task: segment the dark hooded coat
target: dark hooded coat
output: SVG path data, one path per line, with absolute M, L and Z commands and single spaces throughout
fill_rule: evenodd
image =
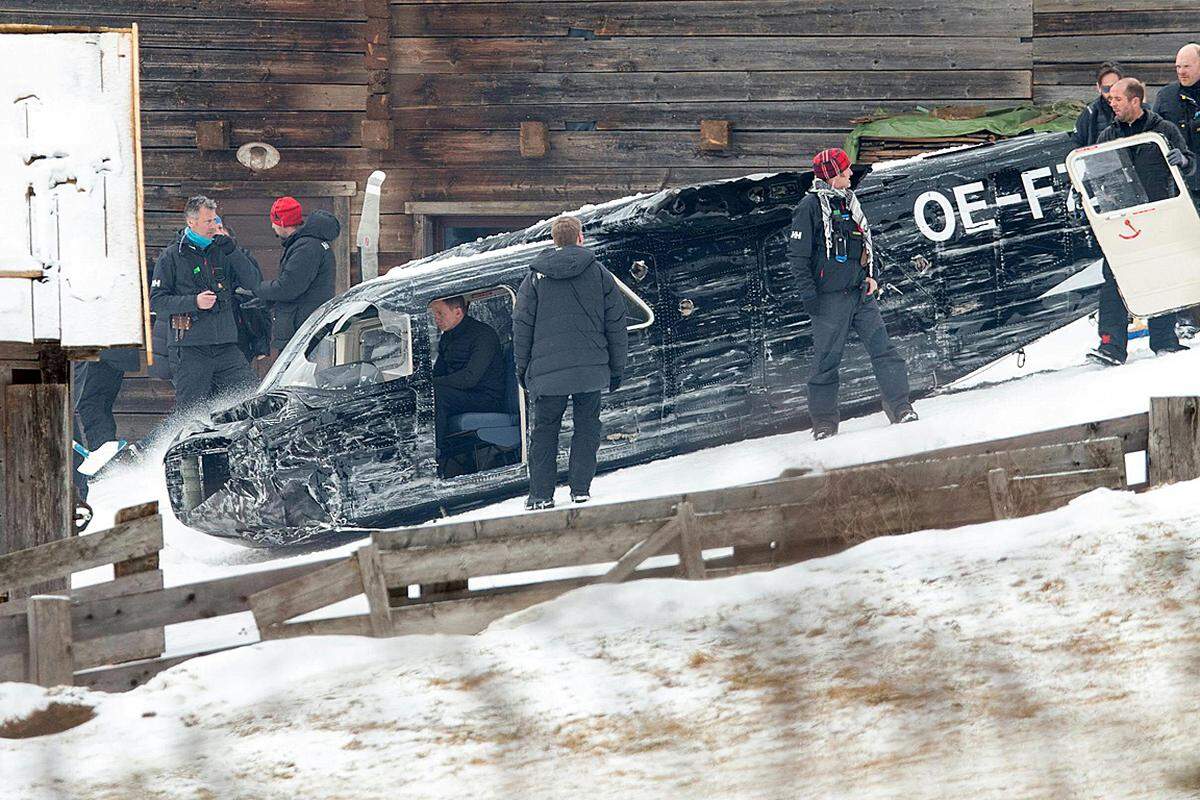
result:
M 274 347 L 281 349 L 310 314 L 334 295 L 336 264 L 332 243 L 340 233 L 340 222 L 331 214 L 324 211 L 313 212 L 297 231 L 282 241 L 284 251 L 280 264 L 280 274 L 276 279 L 261 283 L 253 293 L 271 303 L 274 317 L 272 336 Z

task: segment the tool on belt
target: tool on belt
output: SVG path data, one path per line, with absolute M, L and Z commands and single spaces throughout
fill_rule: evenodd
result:
M 178 342 L 182 341 L 186 331 L 190 330 L 192 323 L 191 314 L 173 314 L 170 318 L 170 326 L 174 333 L 174 340 Z

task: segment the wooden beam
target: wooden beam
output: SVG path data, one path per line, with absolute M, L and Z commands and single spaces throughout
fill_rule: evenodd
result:
M 361 137 L 362 145 L 369 149 L 380 151 L 388 151 L 394 148 L 394 135 L 393 126 L 390 120 L 382 119 L 363 119 L 361 123 Z
M 1010 482 L 1006 471 L 1001 468 L 989 470 L 987 477 L 992 507 L 996 519 L 1009 519 L 1015 516 L 1010 489 Z
M 28 682 L 47 687 L 73 684 L 74 660 L 72 648 L 71 601 L 68 597 L 39 595 L 30 598 L 27 609 L 27 620 L 29 640 L 27 675 Z
M 195 129 L 196 148 L 205 151 L 215 151 L 228 150 L 230 146 L 230 125 L 228 120 L 221 119 L 219 120 L 207 120 L 196 122 Z
M 706 578 L 706 572 L 696 525 L 695 517 L 691 503 L 685 501 L 680 503 L 677 512 L 677 518 L 679 529 L 679 552 L 683 574 L 689 580 L 702 580 Z
M 413 201 L 404 203 L 404 214 L 422 214 L 434 216 L 536 216 L 556 214 L 564 210 L 561 203 L 553 201 L 527 200 L 511 201 Z
M 521 122 L 519 133 L 519 150 L 522 158 L 543 158 L 549 153 L 550 145 L 547 125 L 543 122 L 531 121 Z
M 719 151 L 729 149 L 731 145 L 731 124 L 729 120 L 700 120 L 700 136 L 699 149 L 708 152 Z
M 269 627 L 285 622 L 293 617 L 313 611 L 362 593 L 363 583 L 356 556 L 337 561 L 332 565 L 254 593 L 247 600 L 260 632 L 264 632 Z
M 604 575 L 597 580 L 598 583 L 618 583 L 630 576 L 643 561 L 660 553 L 670 542 L 678 537 L 680 530 L 680 523 L 677 518 L 663 524 L 656 532 L 633 548 L 626 554 Z
M 1200 397 L 1154 397 L 1150 399 L 1149 422 L 1148 482 L 1152 486 L 1190 480 L 1200 477 Z
M 279 181 L 275 180 L 250 181 L 242 180 L 217 180 L 209 183 L 187 180 L 181 182 L 178 187 L 178 195 L 184 199 L 199 193 L 217 197 L 224 195 L 265 194 L 279 196 L 354 196 L 357 192 L 355 181 L 307 180 Z
M 73 532 L 74 504 L 73 499 L 69 396 L 68 385 L 60 383 L 4 386 L 5 408 L 3 437 L 5 521 L 0 553 L 12 553 L 66 540 Z M 69 589 L 69 570 L 59 569 L 17 572 L 0 566 L 0 589 L 9 588 L 9 599 Z M 0 555 L 0 564 L 29 563 L 23 559 Z
M 390 636 L 392 628 L 389 597 L 379 551 L 373 544 L 359 549 L 356 554 L 363 590 L 367 598 L 369 607 L 369 629 L 372 635 L 377 637 Z

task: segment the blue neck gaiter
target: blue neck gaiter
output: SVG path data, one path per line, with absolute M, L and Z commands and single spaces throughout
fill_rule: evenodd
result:
M 199 248 L 204 249 L 208 247 L 214 239 L 205 237 L 195 232 L 188 226 L 185 230 L 185 237 Z

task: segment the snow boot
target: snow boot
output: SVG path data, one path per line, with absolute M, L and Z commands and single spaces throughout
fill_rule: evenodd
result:
M 571 499 L 573 503 L 584 503 L 590 501 L 590 494 L 586 493 L 571 493 Z
M 911 408 L 899 415 L 894 424 L 903 424 L 918 421 L 920 416 Z
M 818 428 L 814 428 L 812 434 L 813 439 L 819 441 L 832 437 L 836 434 L 836 430 L 828 427 L 820 427 Z
M 549 509 L 553 509 L 555 504 L 553 499 L 541 499 L 528 497 L 525 502 L 525 510 L 529 511 Z
M 1086 357 L 1090 360 L 1105 366 L 1120 366 L 1124 364 L 1124 359 L 1108 348 L 1102 346 L 1087 353 Z
M 1176 353 L 1186 351 L 1191 349 L 1186 345 L 1177 342 L 1175 343 L 1166 345 L 1154 350 L 1155 355 L 1162 355 Z

